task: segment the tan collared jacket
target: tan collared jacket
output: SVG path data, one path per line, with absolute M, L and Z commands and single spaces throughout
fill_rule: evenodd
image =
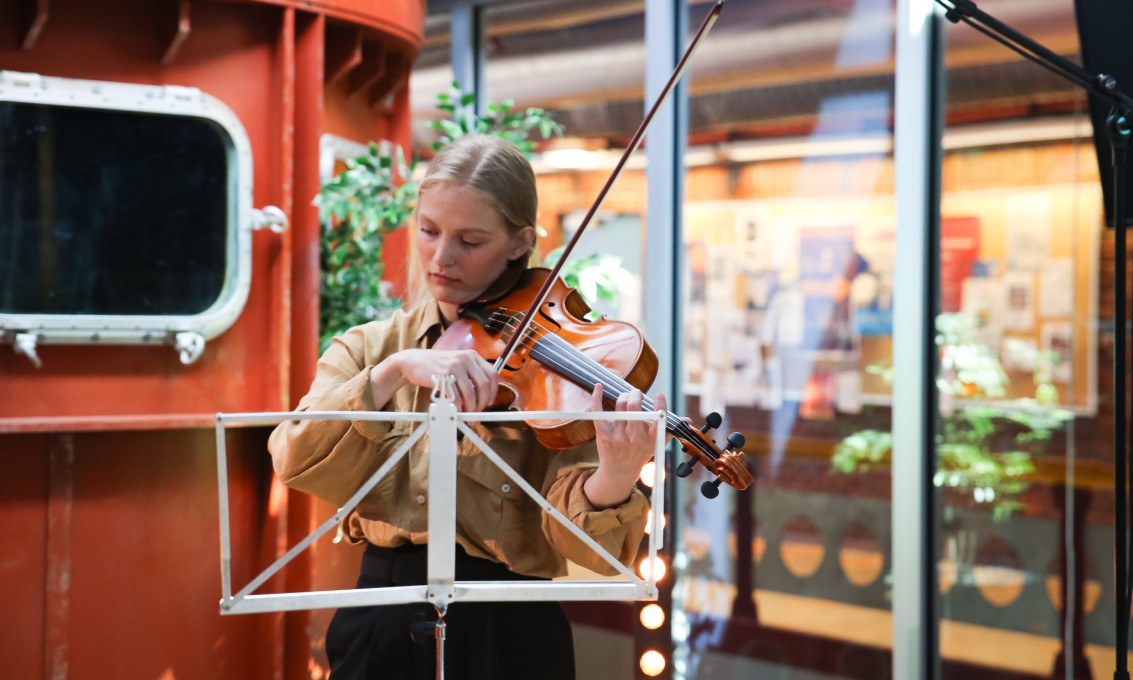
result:
M 464 437 L 458 448 L 457 540 L 470 555 L 500 561 L 518 573 L 548 578 L 566 574 L 565 558 L 599 573 L 612 574 L 616 571 L 546 513 Z M 473 424 L 473 428 L 496 452 L 580 528 L 627 565 L 634 559 L 643 534 L 649 502 L 636 489 L 622 506 L 596 511 L 583 493 L 583 483 L 598 466 L 594 443 L 559 452 L 542 447 L 522 423 Z M 312 494 L 340 507 L 401 444 L 417 424 L 412 422 L 310 421 L 281 422 L 268 441 L 276 473 L 286 485 Z M 374 405 L 369 383 L 370 370 L 391 354 L 404 348 L 432 346 L 441 333 L 441 317 L 435 300 L 383 320 L 355 327 L 335 339 L 318 363 L 316 378 L 296 410 L 359 411 L 427 411 L 431 389 L 407 385 L 398 390 L 388 405 Z M 381 546 L 426 542 L 428 458 L 426 437 L 370 492 L 344 522 L 346 534 L 352 542 L 366 541 Z

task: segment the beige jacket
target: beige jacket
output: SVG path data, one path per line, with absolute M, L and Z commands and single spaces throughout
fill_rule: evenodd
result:
M 457 541 L 470 555 L 500 561 L 518 573 L 548 578 L 566 573 L 565 558 L 599 573 L 612 574 L 617 572 L 550 516 L 548 516 L 464 437 L 458 449 L 457 514 Z M 559 452 L 542 447 L 523 423 L 498 423 L 485 426 L 476 423 L 473 428 L 507 462 L 573 522 L 626 565 L 634 559 L 643 535 L 649 502 L 635 489 L 627 502 L 615 508 L 596 510 L 583 493 L 583 484 L 598 464 L 594 443 Z M 281 422 L 268 441 L 276 473 L 286 485 L 312 494 L 340 507 L 398 447 L 418 424 L 409 422 L 310 421 Z M 391 318 L 353 328 L 335 339 L 319 361 L 314 382 L 296 410 L 426 412 L 432 390 L 409 385 L 399 389 L 389 404 L 374 405 L 369 385 L 370 369 L 402 348 L 431 346 L 441 334 L 441 316 L 434 300 L 407 311 L 399 311 Z M 366 541 L 381 546 L 426 542 L 428 458 L 426 436 L 383 478 L 344 522 L 346 534 L 354 542 Z

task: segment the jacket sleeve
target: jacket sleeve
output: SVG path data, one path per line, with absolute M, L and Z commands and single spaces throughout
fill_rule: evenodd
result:
M 294 420 L 281 422 L 271 435 L 268 444 L 276 473 L 287 486 L 312 494 L 334 505 L 342 505 L 391 453 L 393 446 L 389 439 L 392 423 L 379 421 L 317 420 Z M 316 376 L 308 393 L 300 401 L 296 411 L 374 411 L 389 405 L 374 405 L 369 383 L 370 371 L 380 359 L 367 358 L 367 326 L 353 328 L 335 339 L 318 362 Z
M 630 566 L 635 558 L 643 537 L 649 502 L 639 490 L 634 488 L 626 501 L 619 506 L 598 510 L 590 503 L 583 490 L 584 483 L 597 469 L 597 453 L 593 442 L 574 449 L 565 451 L 546 451 L 552 460 L 544 485 L 544 496 L 573 523 L 625 565 Z M 543 530 L 548 540 L 562 556 L 589 570 L 605 575 L 614 575 L 618 573 L 612 566 L 548 513 L 543 512 Z

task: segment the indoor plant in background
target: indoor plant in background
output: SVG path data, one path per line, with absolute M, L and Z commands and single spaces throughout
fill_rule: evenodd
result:
M 970 503 L 990 509 L 991 522 L 1003 523 L 1022 507 L 1021 495 L 1029 485 L 1028 477 L 1035 469 L 1032 458 L 1073 415 L 1071 411 L 1057 407 L 1058 393 L 1052 381 L 1053 369 L 1059 358 L 1057 353 L 1037 350 L 1033 345 L 1008 339 L 1003 348 L 1016 363 L 1033 366 L 1034 398 L 1005 400 L 1009 379 L 997 350 L 978 341 L 978 319 L 971 314 L 940 314 L 936 320 L 936 343 L 941 361 L 937 382 L 940 398 L 940 416 L 937 439 L 937 465 L 932 482 L 953 500 L 941 502 L 941 526 L 944 542 L 940 565 L 942 578 L 967 586 L 976 585 L 975 570 L 982 523 L 956 511 Z M 847 436 L 835 448 L 831 466 L 841 474 L 890 465 L 893 439 L 889 431 L 866 429 Z M 891 377 L 892 370 L 874 366 L 867 369 Z
M 414 160 L 408 160 L 399 147 L 391 155 L 372 142 L 364 154 L 346 161 L 346 169 L 323 185 L 314 201 L 320 212 L 323 228 L 320 244 L 320 351 L 326 349 L 332 337 L 353 326 L 387 317 L 403 304 L 401 299 L 391 296 L 383 282 L 382 248 L 386 234 L 402 226 L 414 212 L 417 189 Z M 536 146 L 530 136 L 537 131 L 543 139 L 562 134 L 562 129 L 543 109 L 531 108 L 516 112 L 512 101 L 486 104 L 486 116 L 473 112 L 474 95 L 462 92 L 454 82 L 451 92 L 438 94 L 436 108 L 448 117 L 431 123 L 441 136 L 433 145 L 435 150 L 464 135 L 475 133 L 496 135 L 514 142 L 529 156 Z M 563 267 L 562 275 L 567 284 L 576 286 L 587 301 L 614 300 L 631 278 L 616 257 L 594 255 L 579 258 Z M 557 258 L 560 248 L 547 255 L 548 262 Z
M 1057 356 L 1054 352 L 1041 351 L 1020 342 L 1007 341 L 1005 348 L 1017 362 L 1033 366 L 1034 398 L 1005 400 L 1009 378 L 995 349 L 978 341 L 978 318 L 966 313 L 939 314 L 936 321 L 936 342 L 940 358 L 940 371 L 937 380 L 941 408 L 934 484 L 944 491 L 970 497 L 979 505 L 990 507 L 994 521 L 1003 521 L 1021 507 L 1020 495 L 1028 486 L 1027 476 L 1035 470 L 1032 458 L 1037 449 L 1074 416 L 1072 412 L 1056 406 L 1059 394 L 1051 379 Z M 847 436 L 836 446 L 831 465 L 839 472 L 850 473 L 889 464 L 893 439 L 890 432 L 866 429 Z M 891 373 L 892 369 L 869 367 L 870 372 Z

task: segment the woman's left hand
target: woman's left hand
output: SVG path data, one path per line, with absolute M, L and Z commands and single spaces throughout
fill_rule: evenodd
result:
M 586 480 L 583 489 L 594 508 L 601 509 L 619 505 L 628 499 L 642 468 L 653 456 L 656 444 L 657 421 L 600 420 L 594 421 L 599 462 L 599 468 Z M 642 408 L 643 394 L 637 389 L 619 395 L 614 411 L 640 412 Z M 603 410 L 603 388 L 599 382 L 592 393 L 591 411 L 596 412 Z M 667 405 L 665 397 L 659 394 L 654 398 L 654 411 L 666 411 Z

